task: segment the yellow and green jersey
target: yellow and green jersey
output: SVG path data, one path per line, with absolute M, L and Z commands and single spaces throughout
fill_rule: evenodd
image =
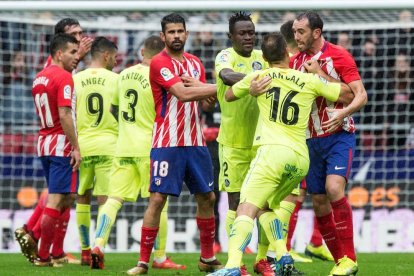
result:
M 138 157 L 149 156 L 151 147 L 152 136 L 152 132 L 155 116 L 155 106 L 152 92 L 149 80 L 149 67 L 139 64 L 121 71 L 118 84 L 118 92 L 113 99 L 113 105 L 119 106 L 119 115 L 118 119 L 119 125 L 119 132 L 116 153 L 116 157 Z
M 340 91 L 340 83 L 329 83 L 325 80 L 315 75 L 304 73 L 292 69 L 270 68 L 260 72 L 260 77 L 269 76 L 273 79 L 269 89 L 263 94 L 256 98 L 260 111 L 258 123 L 256 130 L 254 144 L 255 146 L 273 144 L 283 145 L 291 148 L 302 155 L 308 156 L 308 149 L 306 143 L 306 132 L 312 105 L 318 96 L 322 96 L 330 101 L 337 102 Z M 239 98 L 249 95 L 249 89 L 251 81 L 257 74 L 257 72 L 249 75 L 232 87 L 234 95 Z
M 110 107 L 114 94 L 116 94 L 118 79 L 118 74 L 103 68 L 89 68 L 74 75 L 73 77 L 77 100 L 76 103 L 76 119 L 79 145 L 82 156 L 107 155 L 114 155 L 115 151 L 115 145 L 117 140 L 118 126 L 116 120 L 110 112 Z
M 225 101 L 224 96 L 229 87 L 223 83 L 222 79 L 219 77 L 220 71 L 227 68 L 231 69 L 235 72 L 246 74 L 266 68 L 267 64 L 263 59 L 261 50 L 253 50 L 250 57 L 245 57 L 241 56 L 231 47 L 220 52 L 217 56 L 215 62 L 215 68 L 217 84 L 217 96 L 221 110 L 221 122 L 219 134 L 217 138 L 218 142 L 226 146 L 237 148 L 251 148 L 254 136 L 254 130 L 256 126 L 259 112 L 255 98 L 249 96 L 235 102 L 230 103 Z

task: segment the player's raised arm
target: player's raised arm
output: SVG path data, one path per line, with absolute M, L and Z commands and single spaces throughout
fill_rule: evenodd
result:
M 309 60 L 304 63 L 304 67 L 308 73 L 313 73 L 318 75 L 326 80 L 330 82 L 340 83 L 341 85 L 341 92 L 340 96 L 337 101 L 337 102 L 346 104 L 350 104 L 353 100 L 354 98 L 354 94 L 349 86 L 339 80 L 332 77 L 322 70 L 317 60 L 316 60 L 310 59 L 312 60 Z

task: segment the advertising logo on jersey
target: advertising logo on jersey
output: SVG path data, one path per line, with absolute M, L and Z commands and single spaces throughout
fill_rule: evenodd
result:
M 229 54 L 228 52 L 224 52 L 220 55 L 219 60 L 219 61 L 225 63 L 223 62 L 228 62 L 229 58 Z
M 256 61 L 255 60 L 252 64 L 252 68 L 254 71 L 261 70 L 263 66 L 262 65 L 260 62 Z
M 63 90 L 64 94 L 63 93 L 64 99 L 71 99 L 71 89 L 70 85 L 66 85 Z
M 164 80 L 166 81 L 171 80 L 174 76 L 168 68 L 164 67 L 162 69 L 161 67 L 160 73 Z

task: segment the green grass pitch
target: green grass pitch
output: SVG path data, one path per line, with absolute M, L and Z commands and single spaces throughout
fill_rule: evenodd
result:
M 109 253 L 105 255 L 106 262 L 104 270 L 92 270 L 88 267 L 68 264 L 61 268 L 43 267 L 35 267 L 31 264 L 20 254 L 5 254 L 0 254 L 0 275 L 4 276 L 17 275 L 15 276 L 32 275 L 58 275 L 63 276 L 80 275 L 84 276 L 93 275 L 127 275 L 126 271 L 135 265 L 137 258 L 137 254 L 129 253 Z M 360 253 L 358 257 L 359 271 L 358 276 L 407 276 L 414 275 L 414 253 L 366 254 Z M 194 254 L 181 253 L 179 254 L 169 254 L 175 262 L 187 265 L 187 269 L 183 271 L 159 270 L 150 269 L 148 275 L 204 275 L 197 270 L 197 265 L 199 254 Z M 327 276 L 334 263 L 316 260 L 309 264 L 299 263 L 295 265 L 309 276 Z M 254 255 L 245 255 L 244 259 L 249 272 L 254 276 L 253 269 Z M 219 254 L 217 258 L 223 262 L 227 259 L 227 254 Z

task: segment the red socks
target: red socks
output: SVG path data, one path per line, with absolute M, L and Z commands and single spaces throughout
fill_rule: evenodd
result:
M 199 228 L 200 234 L 201 257 L 201 258 L 205 259 L 209 259 L 215 256 L 213 246 L 214 246 L 215 232 L 215 219 L 214 217 L 208 218 L 201 218 L 197 217 L 196 219 L 198 228 Z
M 325 241 L 327 246 L 332 254 L 336 262 L 341 258 L 344 256 L 343 251 L 342 244 L 339 239 L 336 229 L 333 214 L 331 211 L 330 213 L 324 216 L 320 217 L 316 217 L 320 231 Z
M 44 260 L 49 258 L 50 248 L 54 239 L 54 235 L 57 230 L 58 221 L 61 214 L 60 214 L 59 210 L 49 208 L 45 207 L 41 221 L 41 240 L 38 253 L 39 257 Z
M 140 256 L 140 262 L 149 263 L 150 258 L 153 247 L 159 228 L 149 228 L 142 226 L 141 235 Z
M 333 211 L 337 234 L 342 244 L 343 250 L 345 255 L 354 261 L 356 261 L 356 258 L 353 237 L 353 226 L 352 209 L 347 200 L 345 196 L 343 198 L 337 201 L 331 203 Z
M 318 224 L 316 217 L 315 215 L 314 217 L 314 225 L 312 234 L 310 242 L 313 246 L 317 247 L 322 246 L 323 242 L 323 240 L 321 232 L 319 231 Z
M 62 256 L 64 252 L 63 249 L 64 241 L 66 234 L 67 229 L 69 220 L 70 218 L 70 208 L 66 208 L 61 211 L 60 216 L 58 220 L 58 227 L 56 228 L 56 232 L 54 236 L 53 243 L 52 252 L 52 256 L 57 257 L 58 257 Z
M 38 202 L 32 214 L 27 222 L 26 227 L 27 225 L 27 230 L 32 231 L 39 222 L 41 220 L 41 216 L 45 207 L 45 206 L 47 199 L 47 194 L 45 193 L 43 193 Z
M 302 205 L 302 202 L 298 201 L 296 201 L 296 204 L 294 209 L 292 213 L 290 218 L 287 236 L 287 242 L 286 246 L 288 251 L 292 250 L 291 249 L 291 242 L 296 226 L 298 218 L 298 213 Z

